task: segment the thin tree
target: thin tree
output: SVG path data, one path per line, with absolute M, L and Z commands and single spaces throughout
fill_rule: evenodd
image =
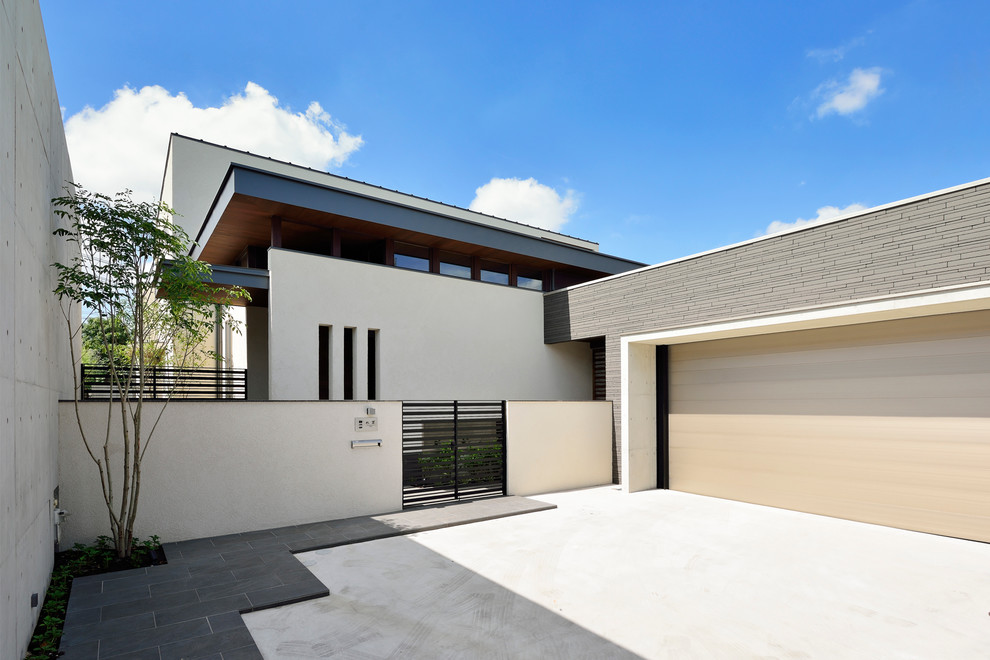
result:
M 228 305 L 249 296 L 243 289 L 212 286 L 210 265 L 188 257 L 190 239 L 183 229 L 171 221 L 175 212 L 164 203 L 133 202 L 129 190 L 110 196 L 76 187 L 75 191 L 52 200 L 55 214 L 68 222 L 54 233 L 77 245 L 70 262 L 52 264 L 57 270 L 56 293 L 67 325 L 72 362 L 76 421 L 88 454 L 97 467 L 113 541 L 120 558 L 130 556 L 141 488 L 142 463 L 164 411 L 181 384 L 181 378 L 170 379 L 163 392 L 159 378 L 156 400 L 163 403 L 159 410 L 150 409 L 145 420 L 145 403 L 150 397 L 154 365 L 162 364 L 182 368 L 203 357 L 202 346 L 219 323 L 233 323 Z M 74 341 L 88 321 L 87 336 L 104 358 L 110 395 L 105 428 L 89 429 L 83 424 L 79 404 L 82 388 Z M 122 446 L 115 444 L 114 427 L 121 430 Z M 86 313 L 75 314 L 76 304 Z

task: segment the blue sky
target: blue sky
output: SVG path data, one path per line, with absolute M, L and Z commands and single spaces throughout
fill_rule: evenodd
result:
M 102 183 L 98 153 L 122 166 L 106 184 L 144 189 L 125 178 L 145 168 L 160 178 L 170 129 L 437 200 L 537 223 L 542 212 L 562 232 L 600 242 L 601 250 L 652 264 L 754 237 L 774 223 L 789 223 L 856 208 L 873 206 L 990 176 L 990 2 L 646 2 L 642 3 L 430 2 L 77 2 L 42 0 L 42 11 L 77 180 Z M 279 120 L 254 119 L 252 113 L 278 113 Z M 124 87 L 133 92 L 110 107 Z

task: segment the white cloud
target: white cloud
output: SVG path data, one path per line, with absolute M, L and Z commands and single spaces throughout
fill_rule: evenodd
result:
M 846 83 L 842 85 L 835 80 L 831 80 L 819 86 L 812 96 L 823 100 L 818 106 L 816 112 L 817 117 L 821 118 L 833 113 L 848 115 L 861 110 L 871 101 L 885 91 L 880 87 L 882 70 L 878 67 L 867 69 L 856 68 L 850 74 Z
M 847 49 L 841 46 L 836 48 L 826 49 L 809 49 L 806 53 L 807 57 L 819 60 L 821 62 L 837 62 L 843 59 L 847 50 Z
M 857 37 L 845 43 L 833 48 L 809 49 L 806 53 L 807 57 L 816 59 L 820 62 L 837 62 L 842 60 L 849 51 L 865 42 L 864 37 Z
M 791 222 L 774 221 L 767 226 L 760 236 L 772 234 L 802 226 L 814 224 L 832 219 L 840 216 L 864 210 L 868 207 L 858 203 L 854 203 L 840 209 L 834 206 L 826 206 L 822 207 L 817 210 L 817 216 L 809 219 L 799 218 Z
M 137 90 L 127 87 L 116 90 L 113 100 L 100 109 L 86 108 L 65 120 L 66 135 L 75 180 L 89 189 L 112 194 L 125 188 L 133 189 L 135 201 L 157 199 L 160 191 L 169 134 L 174 132 L 319 169 L 340 165 L 363 144 L 362 138 L 348 133 L 315 101 L 303 112 L 294 113 L 264 88 L 250 81 L 242 93 L 229 97 L 218 107 L 195 107 L 183 93 L 173 95 L 160 86 L 147 86 Z
M 523 180 L 516 178 L 492 178 L 489 182 L 476 189 L 476 195 L 469 207 L 472 210 L 514 221 L 558 232 L 578 208 L 578 194 L 573 190 L 567 190 L 563 197 L 554 189 L 531 178 Z

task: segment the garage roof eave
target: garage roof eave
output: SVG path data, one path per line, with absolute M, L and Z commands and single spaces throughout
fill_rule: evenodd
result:
M 795 309 L 759 316 L 724 320 L 692 326 L 678 327 L 626 335 L 621 338 L 622 345 L 635 344 L 667 345 L 800 330 L 972 311 L 990 310 L 990 283 L 981 283 L 959 285 L 932 290 L 914 291 L 888 296 L 868 298 L 856 301 Z

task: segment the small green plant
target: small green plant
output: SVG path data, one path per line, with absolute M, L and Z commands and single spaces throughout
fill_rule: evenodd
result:
M 458 485 L 463 486 L 486 482 L 488 477 L 478 477 L 479 474 L 487 473 L 492 466 L 500 465 L 502 460 L 502 447 L 497 445 L 473 446 L 466 444 L 457 446 L 456 458 L 458 477 Z M 435 445 L 436 449 L 429 454 L 420 456 L 417 460 L 422 476 L 422 485 L 449 487 L 454 486 L 455 462 L 455 450 L 452 443 L 439 441 Z
M 74 545 L 73 550 L 79 554 L 75 564 L 79 569 L 95 572 L 103 570 L 107 570 L 113 558 L 111 544 L 111 539 L 107 536 L 103 535 L 98 537 L 96 541 L 93 545 L 87 546 L 78 543 Z
M 72 549 L 57 554 L 44 604 L 29 647 L 26 660 L 45 660 L 57 657 L 73 578 L 130 568 L 146 566 L 161 562 L 161 546 L 157 535 L 145 540 L 134 539 L 130 555 L 125 559 L 120 559 L 110 536 L 99 536 L 92 545 L 75 544 Z

